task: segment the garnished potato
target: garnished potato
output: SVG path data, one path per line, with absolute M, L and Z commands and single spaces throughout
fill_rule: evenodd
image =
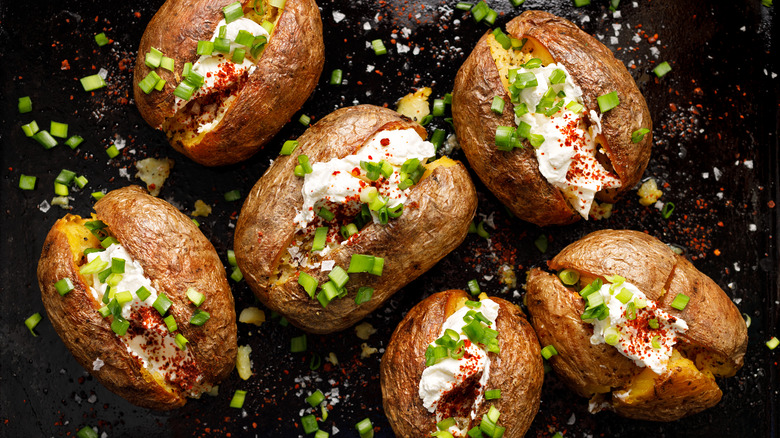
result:
M 597 201 L 611 203 L 638 182 L 648 163 L 652 141 L 652 123 L 646 103 L 629 73 L 605 46 L 567 20 L 539 11 L 527 11 L 507 23 L 506 34 L 499 29 L 483 36 L 458 72 L 453 91 L 452 112 L 457 136 L 471 166 L 488 188 L 519 218 L 538 225 L 568 224 L 583 218 L 604 218 Z
M 523 437 L 539 407 L 543 373 L 539 344 L 533 330 L 520 309 L 515 305 L 500 298 L 488 297 L 473 298 L 463 291 L 450 290 L 432 295 L 412 308 L 395 330 L 381 362 L 381 381 L 384 410 L 396 435 L 407 437 L 429 436 L 436 431 L 438 422 L 448 421 L 459 430 L 457 436 L 465 436 L 464 432 L 481 425 L 485 415 L 492 411 L 500 413 L 496 426 L 504 429 L 503 437 Z M 464 345 L 449 350 L 450 357 L 434 359 L 428 351 L 439 344 L 446 345 L 441 339 L 448 320 L 458 326 L 467 324 L 462 319 L 468 316 L 470 310 L 480 313 L 491 325 L 479 324 L 498 332 L 493 349 L 479 343 L 475 335 L 460 335 Z M 421 395 L 421 380 L 434 377 L 424 385 L 432 385 L 435 393 L 437 379 L 454 368 L 454 387 L 443 394 L 437 401 L 428 400 L 429 408 Z M 457 321 L 459 311 L 467 313 Z M 467 348 L 465 353 L 460 353 L 460 348 Z M 491 311 L 498 311 L 495 315 L 491 318 Z M 448 361 L 456 365 L 448 367 Z
M 245 279 L 256 295 L 267 307 L 284 315 L 291 323 L 309 332 L 324 333 L 342 330 L 352 325 L 379 306 L 399 289 L 426 271 L 463 241 L 476 209 L 476 191 L 462 163 L 443 158 L 427 165 L 425 158 L 407 169 L 410 185 L 404 189 L 398 184 L 405 167 L 389 163 L 399 157 L 374 156 L 363 159 L 339 170 L 319 170 L 355 157 L 373 145 L 380 152 L 405 139 L 416 142 L 414 148 L 426 148 L 425 156 L 434 156 L 433 146 L 424 140 L 426 133 L 421 126 L 391 110 L 367 105 L 336 110 L 304 132 L 290 156 L 279 156 L 254 187 L 242 207 L 234 239 L 236 259 Z M 305 208 L 304 203 L 313 198 L 303 193 L 306 182 L 332 175 L 360 189 L 360 193 L 332 195 L 346 197 L 341 203 L 320 198 Z M 339 270 L 348 271 L 355 255 L 379 271 L 349 273 L 347 283 L 327 286 Z M 373 182 L 366 169 L 386 160 L 387 177 L 377 173 Z M 341 190 L 343 183 L 329 182 L 316 190 Z M 384 194 L 392 196 L 383 207 L 369 211 L 368 205 L 378 201 L 381 207 Z M 312 173 L 303 174 L 302 161 L 313 167 Z M 389 208 L 395 218 L 382 218 L 382 210 Z M 318 239 L 317 227 L 326 230 Z M 322 246 L 315 248 L 320 237 Z M 368 199 L 373 191 L 374 201 Z M 406 198 L 401 204 L 399 196 Z
M 699 412 L 718 403 L 722 395 L 714 377 L 731 377 L 741 368 L 747 345 L 747 327 L 735 305 L 717 284 L 657 239 L 636 231 L 605 230 L 592 233 L 568 246 L 549 262 L 550 270 L 569 272 L 561 277 L 533 268 L 528 279 L 526 300 L 532 322 L 542 345 L 552 345 L 559 353 L 550 358 L 551 365 L 567 385 L 582 396 L 591 398 L 591 410 L 610 409 L 626 417 L 657 421 L 670 421 Z M 597 281 L 615 285 L 612 281 L 634 285 L 656 309 L 678 323 L 683 320 L 687 328 L 678 331 L 662 369 L 653 369 L 650 361 L 644 367 L 609 343 L 594 343 L 596 320 L 584 320 L 590 301 L 581 297 L 587 285 Z M 633 316 L 628 309 L 623 317 L 635 327 L 633 337 L 646 337 L 647 341 L 663 341 L 664 332 L 658 321 L 645 320 L 635 308 Z M 632 302 L 620 296 L 621 287 L 613 287 L 615 299 Z M 652 345 L 655 350 L 668 346 Z
M 234 0 L 209 1 L 168 0 L 157 12 L 148 25 L 141 40 L 133 79 L 135 100 L 141 114 L 150 125 L 165 132 L 171 145 L 177 150 L 197 162 L 209 166 L 232 164 L 249 158 L 269 141 L 304 103 L 315 87 L 324 64 L 324 48 L 320 12 L 314 0 L 286 0 L 282 8 L 273 7 L 267 0 L 242 0 L 236 16 L 227 19 L 223 8 L 233 4 Z M 200 76 L 184 75 L 188 62 Z M 162 57 L 172 59 L 172 71 L 158 60 Z M 227 26 L 226 37 L 219 37 L 221 24 Z M 220 51 L 219 38 L 226 38 L 225 47 Z
M 139 187 L 131 186 L 109 192 L 95 204 L 95 213 L 91 219 L 68 215 L 56 222 L 45 240 L 37 271 L 43 302 L 53 326 L 81 365 L 109 389 L 137 405 L 160 410 L 174 409 L 185 404 L 187 397 L 198 397 L 228 375 L 234 367 L 237 348 L 234 303 L 221 261 L 211 244 L 192 221 L 165 201 L 152 197 Z

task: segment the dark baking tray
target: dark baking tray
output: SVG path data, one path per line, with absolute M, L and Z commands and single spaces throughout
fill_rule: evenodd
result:
M 241 202 L 224 202 L 223 193 L 237 188 L 244 196 L 274 158 L 283 140 L 299 136 L 305 128 L 292 120 L 266 148 L 244 164 L 215 169 L 200 167 L 169 148 L 162 135 L 145 124 L 132 102 L 131 75 L 138 40 L 161 1 L 67 1 L 29 3 L 8 1 L 0 3 L 0 52 L 2 176 L 0 242 L 0 436 L 72 436 L 84 425 L 96 426 L 106 436 L 302 436 L 299 420 L 309 390 L 320 388 L 336 401 L 322 429 L 344 437 L 355 436 L 354 423 L 370 416 L 380 437 L 393 436 L 382 410 L 378 372 L 381 354 L 360 359 L 361 343 L 352 330 L 328 336 L 309 336 L 309 352 L 289 354 L 289 339 L 301 332 L 271 319 L 259 329 L 239 323 L 239 343 L 253 346 L 254 376 L 245 383 L 234 374 L 220 386 L 219 396 L 194 400 L 176 412 L 160 413 L 137 408 L 106 390 L 78 365 L 45 318 L 36 330 L 40 336 L 32 337 L 22 323 L 33 312 L 44 312 L 34 272 L 44 237 L 55 220 L 66 213 L 56 206 L 44 213 L 37 206 L 53 197 L 52 182 L 60 169 L 67 168 L 89 177 L 88 189 L 73 195 L 73 214 L 88 215 L 92 207 L 89 191 L 118 188 L 135 182 L 133 161 L 147 157 L 171 157 L 177 162 L 160 196 L 189 213 L 199 198 L 215 207 L 200 227 L 225 261 Z M 570 0 L 528 1 L 516 10 L 505 0 L 488 2 L 501 13 L 496 24 L 503 26 L 512 16 L 526 9 L 543 9 L 566 17 L 604 41 L 627 66 L 647 99 L 654 121 L 655 150 L 646 174 L 664 184 L 662 200 L 675 202 L 676 210 L 668 221 L 656 209 L 639 206 L 635 193 L 629 193 L 609 220 L 542 229 L 511 218 L 477 180 L 480 216 L 494 220 L 490 241 L 471 234 L 460 247 L 365 320 L 378 330 L 366 343 L 382 350 L 403 314 L 427 294 L 449 288 L 464 288 L 468 279 L 479 278 L 482 289 L 520 303 L 525 270 L 541 264 L 566 245 L 592 230 L 610 227 L 641 230 L 683 248 L 699 269 L 713 278 L 753 320 L 744 368 L 734 378 L 722 381 L 723 401 L 708 411 L 668 424 L 624 420 L 610 413 L 588 414 L 585 401 L 565 389 L 552 373 L 546 376 L 540 410 L 527 436 L 549 436 L 559 430 L 567 436 L 778 436 L 778 352 L 770 352 L 763 343 L 778 331 L 778 171 L 778 78 L 776 9 L 762 7 L 759 0 L 729 2 L 622 0 L 617 17 L 603 0 L 575 9 Z M 301 111 L 317 120 L 334 109 L 358 103 L 390 105 L 414 87 L 433 86 L 435 97 L 450 91 L 456 71 L 486 27 L 454 7 L 456 1 L 324 1 L 320 2 L 325 32 L 327 62 L 319 86 Z M 75 152 L 63 145 L 47 151 L 24 136 L 19 126 L 33 119 L 46 128 L 50 120 L 64 122 L 87 140 Z M 102 68 L 107 68 L 109 88 L 91 94 L 83 92 L 77 80 Z M 502 264 L 512 265 L 519 279 L 517 290 L 502 291 L 497 273 Z M 245 283 L 232 284 L 238 310 L 257 303 Z M 336 352 L 340 365 L 309 370 L 311 357 Z M 243 411 L 227 407 L 235 388 L 249 391 Z M 21 173 L 38 176 L 37 190 L 28 192 L 16 188 Z M 16 110 L 16 98 L 28 95 L 33 99 L 34 113 L 19 115 Z M 116 140 L 127 142 L 121 156 L 110 161 L 103 150 Z M 658 81 L 650 70 L 663 59 L 672 63 L 672 72 Z M 378 58 L 365 43 L 381 37 L 390 51 Z M 331 70 L 343 68 L 347 84 L 337 87 L 327 85 Z M 542 255 L 532 243 L 542 233 L 551 239 L 548 251 Z M 104 30 L 114 43 L 98 48 L 92 35 Z M 452 130 L 442 121 L 431 126 Z

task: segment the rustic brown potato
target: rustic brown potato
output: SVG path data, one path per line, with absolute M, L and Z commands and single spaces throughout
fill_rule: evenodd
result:
M 289 263 L 288 250 L 296 235 L 296 226 L 293 219 L 303 203 L 303 179 L 294 175 L 298 154 L 305 154 L 311 163 L 323 162 L 353 154 L 378 131 L 414 128 L 424 140 L 426 132 L 421 126 L 388 109 L 367 105 L 336 110 L 311 127 L 298 139 L 299 144 L 292 156 L 279 156 L 252 189 L 242 208 L 236 230 L 234 244 L 237 262 L 245 278 L 257 297 L 269 308 L 286 316 L 291 323 L 309 332 L 326 333 L 345 329 L 378 307 L 399 289 L 426 271 L 463 241 L 476 209 L 476 193 L 467 171 L 461 163 L 443 157 L 427 165 L 427 170 L 420 181 L 411 188 L 401 216 L 385 225 L 371 222 L 343 245 L 336 245 L 327 258 L 346 270 L 353 254 L 366 254 L 385 258 L 384 273 L 380 276 L 363 273 L 351 274 L 346 297 L 332 301 L 325 308 L 315 299 L 310 298 L 298 282 L 299 271 L 314 277 L 321 285 L 328 280 L 327 272 L 309 268 L 299 269 Z M 360 305 L 354 304 L 358 287 L 370 287 L 374 289 L 372 300 Z
M 97 202 L 93 219 L 67 215 L 55 223 L 45 241 L 37 271 L 43 302 L 53 326 L 80 364 L 109 389 L 137 405 L 153 409 L 168 410 L 184 405 L 188 396 L 197 396 L 227 376 L 233 369 L 236 357 L 237 341 L 234 304 L 222 264 L 212 245 L 190 219 L 166 202 L 151 196 L 136 185 L 110 192 Z M 143 365 L 141 358 L 128 352 L 127 341 L 138 333 L 147 334 L 144 324 L 165 330 L 162 316 L 150 306 L 140 307 L 138 319 L 129 318 L 130 328 L 124 336 L 117 335 L 112 329 L 113 316 L 104 318 L 97 311 L 105 304 L 97 300 L 89 290 L 94 286 L 93 275 L 80 275 L 80 268 L 87 263 L 86 249 L 101 248 L 101 242 L 83 224 L 96 219 L 102 221 L 127 252 L 142 266 L 144 273 L 158 293 L 164 293 L 172 303 L 167 314 L 173 316 L 179 329 L 175 332 L 187 338 L 186 350 L 174 352 L 171 367 L 181 376 L 172 380 L 162 373 L 152 372 Z M 185 296 L 190 287 L 206 296 L 204 301 L 198 308 Z M 209 312 L 210 317 L 201 327 L 188 323 L 197 311 Z M 62 297 L 54 285 L 63 279 L 69 279 L 74 288 Z
M 459 290 L 450 290 L 430 296 L 412 308 L 395 330 L 381 362 L 381 382 L 384 410 L 396 435 L 406 437 L 417 437 L 428 436 L 437 429 L 436 422 L 444 420 L 426 409 L 418 393 L 419 384 L 425 368 L 425 352 L 428 346 L 441 335 L 443 323 L 469 299 L 469 295 Z M 499 425 L 507 428 L 503 437 L 522 437 L 529 427 L 539 407 L 543 373 L 539 344 L 533 331 L 522 312 L 516 305 L 500 298 L 489 297 L 499 305 L 499 313 L 495 324 L 501 349 L 499 354 L 488 353 L 491 362 L 486 389 L 501 389 L 501 398 L 490 401 L 484 400 L 476 412 L 476 419 L 470 421 L 469 428 L 476 426 L 492 404 L 501 413 Z M 478 392 L 479 388 L 460 391 L 465 394 Z M 474 399 L 467 396 L 466 401 L 470 403 Z M 467 386 L 468 378 L 461 386 Z M 477 387 L 479 382 L 472 381 Z
M 581 219 L 559 188 L 553 185 L 542 175 L 533 147 L 525 140 L 525 147 L 504 151 L 498 149 L 495 142 L 496 130 L 499 126 L 515 127 L 514 107 L 508 89 L 507 71 L 533 58 L 540 58 L 543 65 L 555 62 L 563 65 L 583 92 L 582 98 L 586 113 L 592 109 L 600 114 L 597 97 L 616 91 L 620 101 L 618 106 L 601 115 L 602 133 L 596 137 L 597 146 L 604 151 L 596 152 L 596 157 L 606 170 L 617 175 L 621 183 L 621 188 L 603 189 L 596 194 L 596 200 L 611 203 L 638 182 L 648 163 L 652 144 L 652 123 L 646 103 L 629 73 L 605 46 L 570 22 L 543 11 L 526 11 L 508 23 L 506 29 L 510 37 L 526 41 L 521 50 L 504 49 L 492 33 L 488 32 L 480 40 L 457 74 L 453 91 L 452 110 L 457 136 L 471 166 L 488 188 L 519 218 L 538 225 L 568 224 Z M 501 97 L 505 103 L 502 113 L 498 115 L 490 109 L 495 96 Z M 632 143 L 632 133 L 642 128 L 650 130 L 639 143 Z
M 250 50 L 246 47 L 246 58 L 254 60 L 254 71 L 242 74 L 240 79 L 226 84 L 217 84 L 210 93 L 192 98 L 186 105 L 177 107 L 174 90 L 183 80 L 183 69 L 186 63 L 196 63 L 198 41 L 212 39 L 217 25 L 224 16 L 222 8 L 236 0 L 168 0 L 158 11 L 148 25 L 140 43 L 134 76 L 134 95 L 140 113 L 150 125 L 165 132 L 171 145 L 179 152 L 206 166 L 217 166 L 235 163 L 249 158 L 269 141 L 304 103 L 315 87 L 324 65 L 324 48 L 319 10 L 314 0 L 287 0 L 282 9 L 271 6 L 267 0 L 257 0 L 259 14 L 254 11 L 255 0 L 241 0 L 246 17 L 260 24 L 265 20 L 274 24 L 268 43 L 256 59 L 250 57 Z M 159 67 L 153 70 L 143 60 L 153 47 L 174 60 L 174 72 Z M 167 82 L 162 90 L 146 93 L 138 86 L 152 70 Z M 220 108 L 210 120 L 193 121 L 189 114 L 213 104 Z M 198 132 L 199 126 L 207 122 L 215 124 Z
M 595 279 L 613 275 L 621 276 L 644 292 L 648 299 L 656 301 L 659 309 L 685 320 L 689 328 L 679 336 L 665 373 L 660 376 L 648 367 L 639 367 L 613 347 L 606 344 L 591 345 L 592 325 L 583 321 L 580 316 L 585 309 L 584 301 L 574 289 L 565 286 L 557 276 L 534 268 L 528 278 L 526 300 L 532 322 L 542 345 L 553 345 L 559 354 L 549 360 L 557 374 L 572 389 L 582 396 L 590 398 L 593 410 L 610 409 L 625 417 L 657 421 L 670 421 L 699 412 L 718 403 L 722 394 L 714 377 L 731 377 L 741 368 L 747 345 L 747 329 L 740 313 L 728 296 L 709 278 L 659 240 L 640 232 L 625 230 L 602 230 L 590 234 L 568 246 L 549 262 L 550 269 L 557 271 L 572 269 L 580 273 L 580 285 L 586 285 Z M 671 303 L 680 292 L 691 299 L 682 311 L 672 308 Z

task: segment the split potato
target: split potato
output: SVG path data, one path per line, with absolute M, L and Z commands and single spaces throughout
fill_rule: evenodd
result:
M 152 409 L 167 410 L 184 406 L 188 397 L 198 397 L 233 371 L 237 348 L 237 333 L 233 298 L 225 276 L 225 270 L 214 248 L 190 219 L 166 202 L 151 196 L 137 185 L 110 191 L 95 204 L 95 213 L 91 219 L 68 214 L 56 222 L 46 237 L 37 270 L 42 299 L 52 325 L 79 363 L 107 388 L 137 405 Z

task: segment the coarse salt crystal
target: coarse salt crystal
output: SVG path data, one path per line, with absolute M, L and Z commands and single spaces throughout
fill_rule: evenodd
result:
M 333 13 L 332 13 L 334 21 L 337 23 L 341 22 L 346 16 L 345 14 L 338 11 L 333 11 Z
M 99 358 L 96 358 L 93 362 L 93 369 L 94 371 L 98 371 L 103 367 L 104 363 L 104 361 Z
M 323 260 L 321 264 L 321 271 L 323 272 L 332 271 L 335 265 L 335 261 L 333 260 Z

